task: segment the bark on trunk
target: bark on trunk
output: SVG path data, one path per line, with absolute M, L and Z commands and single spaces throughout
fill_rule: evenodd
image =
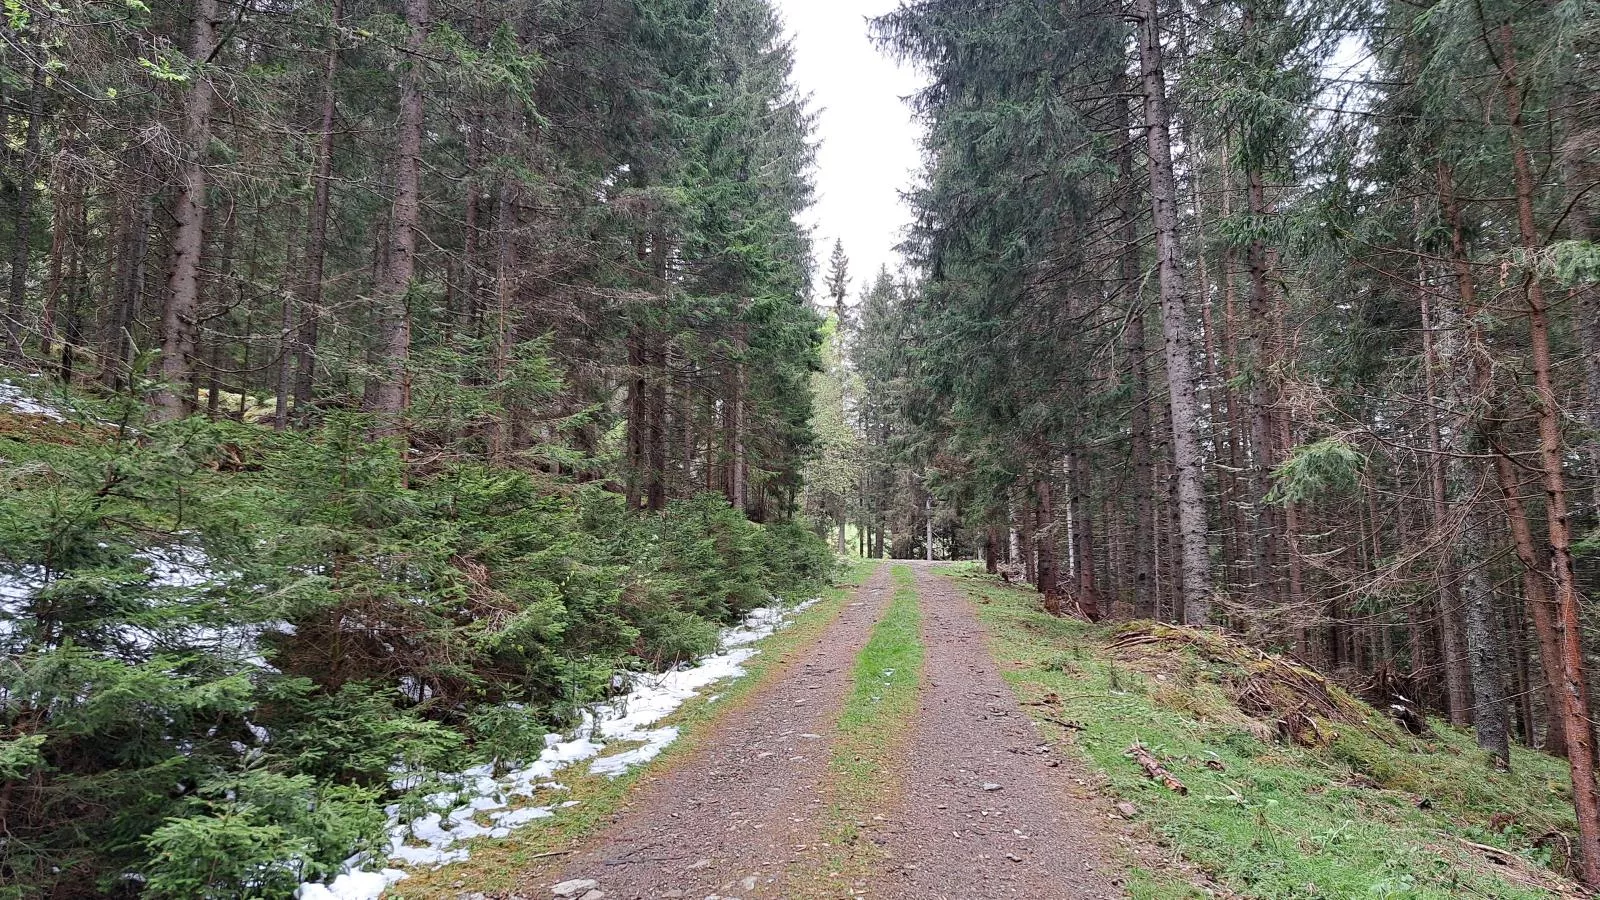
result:
M 1247 246 L 1246 261 L 1250 290 L 1248 308 L 1251 321 L 1248 331 L 1251 357 L 1250 392 L 1252 444 L 1253 451 L 1250 466 L 1253 508 L 1258 512 L 1256 526 L 1252 529 L 1256 562 L 1255 583 L 1258 603 L 1263 610 L 1275 609 L 1278 603 L 1278 527 L 1276 510 L 1265 500 L 1271 488 L 1270 475 L 1277 461 L 1274 453 L 1276 425 L 1274 413 L 1278 402 L 1273 380 L 1272 300 L 1267 282 L 1266 249 L 1260 238 L 1253 238 Z M 1251 168 L 1246 174 L 1248 209 L 1252 217 L 1264 217 L 1266 204 L 1261 171 Z
M 1445 372 L 1450 373 L 1447 405 L 1451 423 L 1448 502 L 1460 524 L 1458 533 L 1450 540 L 1452 579 L 1458 586 L 1461 628 L 1469 677 L 1472 715 L 1479 746 L 1491 753 L 1502 768 L 1509 765 L 1509 745 L 1504 685 L 1504 665 L 1493 588 L 1484 566 L 1490 555 L 1487 524 L 1481 504 L 1483 470 L 1470 456 L 1481 449 L 1484 421 L 1481 411 L 1489 401 L 1492 378 L 1478 326 L 1475 282 L 1466 250 L 1461 215 L 1449 172 L 1441 165 L 1439 182 L 1452 236 L 1452 261 L 1455 268 L 1459 308 L 1452 312 L 1447 344 L 1455 351 L 1442 354 Z M 1452 720 L 1460 719 L 1454 708 L 1457 698 L 1452 695 Z M 1446 619 L 1447 639 L 1455 624 Z
M 331 190 L 334 129 L 336 114 L 336 77 L 340 60 L 339 42 L 343 8 L 342 0 L 334 0 L 331 12 L 328 49 L 323 68 L 321 111 L 313 175 L 313 196 L 308 224 L 303 276 L 298 294 L 300 302 L 299 321 L 294 343 L 296 356 L 293 397 L 298 417 L 313 398 L 324 279 Z
M 1040 583 L 1038 577 L 1038 556 L 1035 538 L 1036 504 L 1030 488 L 1022 488 L 1018 491 L 1024 496 L 1021 506 L 1020 548 L 1022 556 L 1025 581 L 1037 588 Z
M 1462 322 L 1457 310 L 1433 302 L 1425 265 L 1419 264 L 1419 300 L 1423 322 L 1424 384 L 1427 401 L 1426 434 L 1430 453 L 1427 463 L 1433 527 L 1441 544 L 1438 607 L 1447 711 L 1452 725 L 1466 725 L 1471 707 L 1470 681 L 1460 586 L 1459 561 L 1444 533 L 1450 518 L 1446 459 L 1438 413 L 1445 405 L 1438 387 L 1438 375 L 1450 373 L 1465 362 L 1457 352 L 1441 353 L 1440 343 L 1453 348 L 1459 343 Z M 1469 261 L 1459 240 L 1461 231 L 1454 199 L 1453 178 L 1446 167 L 1438 167 L 1437 184 L 1441 206 L 1451 227 L 1454 242 L 1450 257 L 1460 309 L 1469 309 L 1474 305 L 1475 287 Z
M 508 452 L 509 418 L 516 413 L 505 404 L 502 387 L 508 372 L 514 273 L 517 265 L 513 231 L 516 225 L 516 195 L 509 181 L 502 181 L 498 193 L 495 225 L 496 241 L 495 301 L 491 354 L 491 379 L 495 392 L 502 397 L 499 411 L 489 428 L 489 456 L 492 462 L 503 464 Z
M 193 368 L 199 298 L 199 268 L 205 240 L 206 151 L 210 140 L 214 88 L 205 72 L 215 47 L 218 0 L 196 0 L 190 23 L 191 80 L 183 106 L 182 140 L 183 146 L 179 191 L 172 212 L 175 224 L 171 245 L 171 260 L 162 320 L 162 346 L 159 372 L 163 384 L 154 397 L 153 419 L 167 422 L 187 415 L 194 403 Z
M 1176 200 L 1177 193 L 1173 164 L 1157 0 L 1135 0 L 1134 11 L 1140 22 L 1140 58 L 1149 159 L 1149 176 L 1159 267 L 1159 280 L 1169 388 L 1173 459 L 1176 472 L 1176 497 L 1182 553 L 1183 623 L 1204 625 L 1210 618 L 1211 590 L 1207 521 L 1194 366 L 1191 357 Z
M 1154 618 L 1156 614 L 1156 584 L 1154 480 L 1149 380 L 1145 352 L 1145 304 L 1141 289 L 1142 277 L 1138 236 L 1136 183 L 1133 170 L 1133 149 L 1131 141 L 1125 141 L 1118 157 L 1122 189 L 1119 193 L 1122 246 L 1120 250 L 1120 287 L 1128 313 L 1128 323 L 1124 335 L 1125 358 L 1132 389 L 1130 423 L 1133 517 L 1131 543 L 1132 594 L 1134 616 L 1141 618 Z
M 1091 621 L 1098 621 L 1101 617 L 1099 589 L 1096 577 L 1096 563 L 1094 553 L 1094 524 L 1090 500 L 1090 466 L 1087 453 L 1077 450 L 1071 456 L 1072 463 L 1069 475 L 1073 480 L 1073 536 L 1075 547 L 1077 582 L 1077 604 L 1084 616 Z
M 373 435 L 380 438 L 403 436 L 403 420 L 409 400 L 409 352 L 411 340 L 411 316 L 409 298 L 416 265 L 417 232 L 420 221 L 420 163 L 424 123 L 424 52 L 430 25 L 429 0 L 405 0 L 405 12 L 408 31 L 405 52 L 406 58 L 399 103 L 400 119 L 395 162 L 395 192 L 391 211 L 386 258 L 373 293 L 378 335 L 378 375 L 370 396 L 369 409 L 375 416 Z
M 1034 490 L 1038 500 L 1035 510 L 1036 518 L 1034 532 L 1037 544 L 1037 587 L 1044 597 L 1045 610 L 1055 616 L 1061 613 L 1055 531 L 1055 520 L 1050 479 L 1041 477 L 1035 481 Z
M 728 472 L 727 497 L 733 508 L 743 511 L 746 507 L 746 488 L 744 420 L 744 390 L 745 374 L 743 360 L 735 360 L 729 374 L 729 396 L 726 402 L 728 408 L 727 437 Z M 736 352 L 742 355 L 743 349 L 742 329 L 738 329 Z
M 1502 446 L 1496 445 L 1496 474 L 1499 491 L 1506 513 L 1514 549 L 1521 565 L 1521 584 L 1526 608 L 1532 621 L 1539 648 L 1539 658 L 1544 681 L 1543 690 L 1548 720 L 1544 749 L 1552 755 L 1565 756 L 1567 751 L 1565 725 L 1561 713 L 1564 706 L 1558 688 L 1563 682 L 1561 663 L 1562 648 L 1555 611 L 1552 607 L 1545 574 L 1548 570 L 1540 556 L 1523 501 L 1521 480 L 1509 455 Z M 1580 683 L 1583 689 L 1582 706 L 1588 708 L 1587 683 Z
M 1562 696 L 1575 810 L 1579 827 L 1582 880 L 1591 888 L 1600 887 L 1600 786 L 1595 782 L 1594 749 L 1585 698 L 1579 595 L 1572 551 L 1558 399 L 1553 385 L 1547 302 L 1541 281 L 1531 273 L 1524 276 L 1536 397 L 1535 404 L 1543 485 L 1546 496 L 1547 531 L 1562 647 Z M 1522 102 L 1513 29 L 1508 23 L 1501 27 L 1499 61 L 1511 140 L 1519 233 L 1524 251 L 1532 255 L 1541 248 L 1534 217 L 1534 183 L 1523 129 Z
M 40 132 L 44 115 L 44 66 L 34 65 L 30 81 L 27 122 L 20 168 L 16 181 L 17 195 L 12 239 L 14 243 L 12 252 L 7 313 L 7 349 L 13 361 L 19 363 L 23 360 L 24 331 L 23 325 L 26 309 L 27 284 L 32 262 L 32 233 L 35 192 L 40 160 Z

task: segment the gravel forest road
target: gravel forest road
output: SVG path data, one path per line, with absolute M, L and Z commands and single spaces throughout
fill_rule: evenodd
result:
M 1109 806 L 1093 794 L 1077 757 L 1050 749 L 1012 694 L 986 648 L 980 624 L 966 592 L 937 572 L 938 564 L 917 563 L 915 569 L 924 653 L 917 718 L 891 761 L 898 780 L 882 787 L 881 817 L 868 832 L 884 860 L 862 878 L 844 879 L 817 866 L 828 799 L 828 767 L 836 724 L 851 684 L 853 663 L 891 597 L 890 565 L 880 566 L 815 642 L 802 649 L 735 708 L 729 710 L 687 759 L 642 784 L 628 806 L 565 866 L 559 882 L 545 882 L 531 895 L 600 900 L 876 897 L 940 900 L 1023 897 L 1039 900 L 1097 900 L 1125 896 L 1112 857 L 1118 836 L 1107 823 Z
M 889 568 L 881 565 L 813 645 L 798 653 L 737 708 L 725 714 L 690 759 L 643 785 L 638 795 L 588 850 L 574 856 L 566 868 L 565 880 L 598 883 L 573 894 L 577 898 L 595 889 L 607 900 L 642 900 L 646 898 L 771 897 L 792 858 L 792 847 L 810 841 L 811 827 L 825 799 L 824 787 L 834 725 L 851 681 L 852 664 L 890 597 Z

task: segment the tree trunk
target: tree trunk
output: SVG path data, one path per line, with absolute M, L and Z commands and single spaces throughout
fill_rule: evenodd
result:
M 1025 581 L 1037 588 L 1041 585 L 1038 576 L 1038 556 L 1035 538 L 1036 504 L 1030 488 L 1023 487 L 1018 490 L 1024 498 L 1021 507 L 1020 547 L 1022 556 Z
M 1467 504 L 1461 532 L 1455 543 L 1460 557 L 1461 589 L 1472 685 L 1474 726 L 1478 746 L 1493 755 L 1499 768 L 1508 768 L 1510 762 L 1509 733 L 1504 682 L 1505 667 L 1501 648 L 1504 637 L 1499 628 L 1493 585 L 1484 564 L 1489 557 L 1488 523 L 1481 505 L 1476 501 L 1477 486 L 1473 485 Z
M 30 81 L 27 121 L 20 170 L 17 174 L 17 195 L 15 211 L 6 329 L 7 349 L 14 363 L 22 362 L 24 337 L 23 323 L 26 311 L 27 282 L 31 267 L 32 236 L 35 190 L 40 165 L 40 132 L 44 115 L 45 72 L 42 65 L 34 65 Z
M 1451 372 L 1464 363 L 1459 353 L 1441 354 L 1438 335 L 1454 348 L 1462 324 L 1455 310 L 1433 305 L 1425 266 L 1419 263 L 1419 302 L 1421 310 L 1426 402 L 1426 431 L 1429 450 L 1427 465 L 1433 525 L 1438 540 L 1445 545 L 1439 555 L 1441 571 L 1438 581 L 1438 609 L 1448 716 L 1453 725 L 1467 725 L 1471 708 L 1469 667 L 1461 597 L 1458 559 L 1444 533 L 1450 519 L 1446 460 L 1438 411 L 1445 405 L 1437 385 L 1438 374 Z M 1474 305 L 1475 286 L 1464 246 L 1455 246 L 1451 252 L 1457 299 L 1465 310 Z M 1455 237 L 1460 236 L 1452 177 L 1443 165 L 1436 174 L 1440 201 Z
M 1159 277 L 1176 479 L 1176 497 L 1182 553 L 1180 569 L 1183 577 L 1183 623 L 1204 625 L 1210 618 L 1211 588 L 1207 523 L 1195 372 L 1191 357 L 1178 221 L 1178 215 L 1157 0 L 1135 0 L 1134 11 L 1140 22 L 1140 60 L 1149 156 L 1149 175 L 1159 268 Z
M 490 369 L 493 391 L 501 399 L 500 408 L 489 428 L 489 459 L 496 464 L 504 464 L 508 452 L 509 418 L 516 413 L 506 404 L 503 384 L 507 376 L 511 338 L 511 309 L 516 265 L 516 249 L 513 233 L 516 223 L 516 195 L 509 180 L 502 180 L 498 193 L 495 224 L 496 250 L 495 292 Z
M 1600 887 L 1600 785 L 1596 784 L 1594 766 L 1595 757 L 1586 698 L 1579 595 L 1571 544 L 1559 401 L 1553 385 L 1547 302 L 1540 279 L 1531 272 L 1523 276 L 1528 315 L 1542 479 L 1546 498 L 1547 533 L 1562 650 L 1562 698 L 1575 810 L 1580 832 L 1580 852 L 1583 883 L 1592 888 Z M 1501 26 L 1499 62 L 1511 141 L 1519 234 L 1523 250 L 1531 256 L 1541 248 L 1534 217 L 1534 182 L 1523 130 L 1521 86 L 1519 82 L 1513 30 L 1509 23 Z
M 400 118 L 395 161 L 395 192 L 391 211 L 386 258 L 374 290 L 374 310 L 377 328 L 378 375 L 370 396 L 369 409 L 376 417 L 372 434 L 380 439 L 404 435 L 403 419 L 409 400 L 409 354 L 411 338 L 410 294 L 415 270 L 418 229 L 420 222 L 421 158 L 425 107 L 423 90 L 425 71 L 424 51 L 430 26 L 429 0 L 404 0 L 408 32 L 399 108 Z
M 1564 677 L 1561 664 L 1562 648 L 1556 611 L 1552 608 L 1545 575 L 1547 567 L 1541 560 L 1522 498 L 1522 482 L 1508 453 L 1496 443 L 1495 454 L 1497 484 L 1506 513 L 1514 549 L 1521 566 L 1521 584 L 1526 608 L 1531 618 L 1539 648 L 1539 658 L 1544 681 L 1544 693 L 1548 723 L 1544 750 L 1552 755 L 1565 756 L 1567 752 L 1565 724 L 1562 716 L 1563 702 L 1559 689 Z M 1588 709 L 1587 682 L 1581 682 L 1583 708 Z
M 744 363 L 739 359 L 733 363 L 730 375 L 730 395 L 726 402 L 729 410 L 727 433 L 729 480 L 727 488 L 728 500 L 734 508 L 742 511 L 746 510 L 746 486 L 744 422 Z M 738 329 L 738 353 L 743 354 L 742 329 Z
M 1267 280 L 1267 256 L 1265 244 L 1258 235 L 1253 235 L 1246 246 L 1246 268 L 1249 284 L 1247 337 L 1249 352 L 1248 400 L 1250 408 L 1250 462 L 1251 509 L 1257 512 L 1251 530 L 1255 573 L 1253 580 L 1258 608 L 1265 611 L 1279 608 L 1279 546 L 1277 510 L 1265 500 L 1271 488 L 1270 476 L 1277 461 L 1272 449 L 1277 445 L 1275 414 L 1278 403 L 1275 386 L 1272 328 L 1273 304 Z M 1246 169 L 1246 209 L 1254 223 L 1261 223 L 1267 212 L 1263 174 L 1256 165 Z M 1301 654 L 1305 655 L 1304 638 L 1305 621 L 1296 622 L 1302 638 Z M 1254 26 L 1249 8 L 1245 12 L 1245 29 Z M 1291 599 L 1291 608 L 1297 616 L 1304 615 Z M 1227 185 L 1230 197 L 1232 184 Z
M 1482 646 L 1487 586 L 1480 571 L 1487 547 L 1482 534 L 1484 526 L 1476 510 L 1478 489 L 1465 458 L 1474 451 L 1469 442 L 1481 426 L 1475 409 L 1486 399 L 1488 388 L 1474 316 L 1477 312 L 1476 287 L 1463 237 L 1464 231 L 1450 171 L 1442 164 L 1438 167 L 1441 199 L 1452 235 L 1451 260 L 1456 282 L 1456 307 L 1439 307 L 1440 335 L 1435 347 L 1440 359 L 1440 370 L 1448 375 L 1440 402 L 1450 418 L 1450 439 L 1443 444 L 1445 455 L 1434 478 L 1443 478 L 1441 515 L 1446 523 L 1457 522 L 1454 532 L 1440 532 L 1437 539 L 1445 542 L 1445 588 L 1441 596 L 1441 620 L 1451 724 L 1462 725 L 1474 720 L 1481 704 L 1474 691 L 1481 679 L 1477 664 L 1484 660 Z M 1483 698 L 1491 712 L 1503 713 L 1503 707 L 1493 702 L 1501 691 L 1493 690 L 1493 697 Z M 1482 723 L 1491 740 L 1503 722 Z
M 179 191 L 172 210 L 175 226 L 171 244 L 171 261 L 163 311 L 160 374 L 163 383 L 154 398 L 153 417 L 158 421 L 169 421 L 187 415 L 194 403 L 193 367 L 199 299 L 199 267 L 205 239 L 206 154 L 210 138 L 214 89 L 205 72 L 216 45 L 217 0 L 194 0 L 190 39 L 191 81 L 183 104 L 182 155 Z
M 100 379 L 111 391 L 130 386 L 133 345 L 132 332 L 145 291 L 150 231 L 153 223 L 154 203 L 148 156 L 140 155 L 134 193 L 137 199 L 132 202 L 119 252 L 115 290 L 116 295 Z
M 299 322 L 294 342 L 296 355 L 293 395 L 297 417 L 302 416 L 313 397 L 320 326 L 330 205 L 334 133 L 337 95 L 335 81 L 340 60 L 339 45 L 343 8 L 343 0 L 334 0 L 331 11 L 328 51 L 324 61 L 320 120 L 313 172 L 313 195 L 309 218 L 302 279 L 299 290 L 300 308 Z
M 82 182 L 75 182 L 60 213 L 68 219 L 67 251 L 63 314 L 64 338 L 60 351 L 58 377 L 63 384 L 71 385 L 74 379 L 76 356 L 83 343 L 83 312 L 88 289 L 87 264 L 86 260 L 88 239 L 87 193 Z
M 41 335 L 41 357 L 48 362 L 55 337 L 58 307 L 62 298 L 65 279 L 65 262 L 68 244 L 68 205 L 72 194 L 70 182 L 64 178 L 51 186 L 58 200 L 52 205 L 52 234 L 50 256 L 43 301 L 40 327 Z M 70 137 L 62 135 L 63 150 L 71 146 Z
M 1142 282 L 1137 216 L 1137 185 L 1133 170 L 1133 146 L 1130 140 L 1124 142 L 1119 154 L 1119 176 L 1122 182 L 1118 197 L 1121 222 L 1120 287 L 1128 313 L 1124 339 L 1125 358 L 1132 389 L 1130 417 L 1133 516 L 1131 545 L 1133 608 L 1136 618 L 1154 618 L 1156 606 L 1154 476 L 1149 380 L 1145 352 L 1145 303 L 1141 288 Z
M 1083 615 L 1091 621 L 1098 621 L 1101 617 L 1099 590 L 1096 577 L 1096 565 L 1094 551 L 1094 523 L 1091 508 L 1091 487 L 1089 458 L 1086 452 L 1079 450 L 1069 455 L 1071 469 L 1068 474 L 1073 484 L 1073 498 L 1072 510 L 1077 580 L 1077 604 Z
M 1038 501 L 1035 511 L 1036 519 L 1034 532 L 1037 544 L 1037 588 L 1044 596 L 1044 604 L 1046 611 L 1053 615 L 1060 615 L 1061 611 L 1055 529 L 1055 518 L 1050 480 L 1046 477 L 1040 477 L 1035 482 L 1034 488 Z

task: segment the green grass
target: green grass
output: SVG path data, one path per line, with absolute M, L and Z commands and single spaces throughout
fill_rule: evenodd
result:
M 680 727 L 680 737 L 652 762 L 614 778 L 590 775 L 585 764 L 561 772 L 558 779 L 571 789 L 556 799 L 580 801 L 579 805 L 558 810 L 554 817 L 530 824 L 503 840 L 482 840 L 471 843 L 471 857 L 464 862 L 429 871 L 415 870 L 385 895 L 396 900 L 426 900 L 430 898 L 454 898 L 468 885 L 472 891 L 512 891 L 562 866 L 562 856 L 607 823 L 627 801 L 640 778 L 660 776 L 692 754 L 720 715 L 744 702 L 759 686 L 775 676 L 796 653 L 816 641 L 862 582 L 876 570 L 877 561 L 855 561 L 843 583 L 825 592 L 822 601 L 798 616 L 791 625 L 760 642 L 761 652 L 744 665 L 747 674 L 687 702 L 662 723 Z M 607 754 L 628 749 L 623 743 L 609 746 Z M 720 699 L 708 703 L 710 695 Z
M 830 801 L 821 831 L 828 850 L 823 864 L 830 876 L 852 879 L 866 875 L 884 856 L 863 834 L 879 810 L 892 808 L 894 798 L 890 792 L 898 784 L 899 750 L 908 737 L 916 715 L 924 650 L 920 637 L 920 613 L 913 571 L 906 565 L 894 565 L 891 570 L 894 590 L 887 608 L 856 660 L 851 688 L 840 715 L 829 768 Z M 815 873 L 798 874 L 791 881 L 816 883 Z
M 1037 702 L 1054 693 L 1057 701 L 1039 707 L 1048 733 L 1075 746 L 1105 777 L 1110 794 L 1133 802 L 1152 836 L 1243 896 L 1267 898 L 1523 898 L 1546 897 L 1566 884 L 1544 868 L 1544 852 L 1532 845 L 1547 830 L 1573 832 L 1564 762 L 1517 749 L 1511 773 L 1496 773 L 1466 734 L 1436 723 L 1434 740 L 1406 737 L 1374 714 L 1374 733 L 1350 726 L 1326 726 L 1327 744 L 1307 749 L 1264 739 L 1225 694 L 1221 667 L 1184 651 L 1167 651 L 1159 660 L 1115 659 L 1104 646 L 1115 629 L 1049 616 L 1038 609 L 1037 596 L 974 573 L 966 574 L 993 652 L 1020 700 Z M 1136 740 L 1151 748 L 1191 790 L 1182 797 L 1148 780 L 1125 752 Z M 1134 897 L 1165 898 L 1193 896 L 1187 888 L 1136 870 L 1129 885 Z M 1493 845 L 1519 855 L 1515 865 L 1499 865 L 1462 841 Z M 1491 830 L 1491 818 L 1499 814 L 1515 818 L 1509 829 Z M 1082 730 L 1063 728 L 1058 722 L 1081 723 Z

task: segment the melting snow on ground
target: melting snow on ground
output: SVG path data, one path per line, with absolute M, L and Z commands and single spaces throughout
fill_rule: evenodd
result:
M 0 380 L 0 407 L 4 407 L 16 413 L 39 416 L 58 422 L 66 422 L 67 418 L 58 407 L 41 402 L 33 397 L 23 388 L 7 380 Z
M 443 778 L 454 787 L 428 796 L 425 803 L 434 810 L 420 818 L 402 822 L 397 805 L 389 806 L 388 861 L 411 866 L 439 866 L 467 859 L 469 851 L 462 843 L 474 838 L 504 838 L 515 828 L 554 815 L 556 809 L 576 805 L 577 800 L 544 806 L 511 806 L 516 798 L 532 798 L 539 790 L 558 791 L 567 789 L 552 778 L 559 770 L 588 760 L 591 773 L 617 776 L 656 757 L 679 736 L 676 726 L 652 727 L 710 684 L 745 674 L 743 664 L 759 652 L 750 645 L 782 628 L 788 619 L 819 601 L 815 598 L 789 608 L 773 607 L 754 610 L 738 625 L 722 631 L 720 652 L 662 674 L 639 676 L 628 694 L 586 713 L 574 736 L 546 735 L 546 748 L 532 764 L 497 777 L 488 764 Z M 398 868 L 369 868 L 375 861 L 358 856 L 346 861 L 346 871 L 327 884 L 305 883 L 297 891 L 298 900 L 373 900 L 406 874 Z M 625 751 L 597 759 L 610 741 L 642 743 Z

